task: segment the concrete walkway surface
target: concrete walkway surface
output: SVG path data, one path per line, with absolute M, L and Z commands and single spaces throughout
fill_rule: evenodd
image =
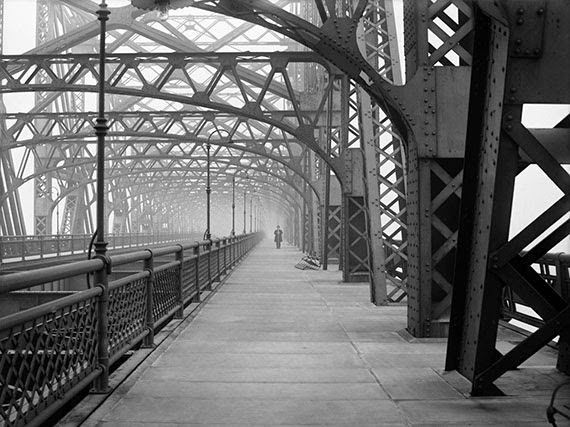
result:
M 284 246 L 278 251 L 266 240 L 260 244 L 232 274 L 194 319 L 166 349 L 158 348 L 159 357 L 145 363 L 82 425 L 93 426 L 217 426 L 271 426 L 328 425 L 341 426 L 442 425 L 547 426 L 545 412 L 552 391 L 557 384 L 568 379 L 554 369 L 556 353 L 548 348 L 535 356 L 520 369 L 509 373 L 495 383 L 509 396 L 505 397 L 470 398 L 469 393 L 470 384 L 457 373 L 443 371 L 446 344 L 444 339 L 413 340 L 405 335 L 406 306 L 375 307 L 369 301 L 368 283 L 342 283 L 339 271 L 299 270 L 293 267 L 303 255 L 295 248 Z M 498 349 L 505 352 L 521 337 L 512 332 L 502 338 Z

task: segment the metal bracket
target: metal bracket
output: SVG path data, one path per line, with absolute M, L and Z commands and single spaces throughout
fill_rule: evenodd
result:
M 509 55 L 512 57 L 527 58 L 541 58 L 543 50 L 543 41 L 546 11 L 546 0 L 514 0 L 508 2 L 508 17 L 510 24 L 511 35 L 509 45 Z

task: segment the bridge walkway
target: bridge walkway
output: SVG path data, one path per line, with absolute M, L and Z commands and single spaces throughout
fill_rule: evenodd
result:
M 263 241 L 229 277 L 192 321 L 181 327 L 175 340 L 156 349 L 153 357 L 144 362 L 92 415 L 83 426 L 242 425 L 339 425 L 362 426 L 397 425 L 546 425 L 545 412 L 552 389 L 564 378 L 555 371 L 556 352 L 547 349 L 536 355 L 520 369 L 509 373 L 495 383 L 510 396 L 504 397 L 471 398 L 468 393 L 470 384 L 457 373 L 444 373 L 445 339 L 415 340 L 405 334 L 406 306 L 375 307 L 369 302 L 368 285 L 364 283 L 342 283 L 339 271 L 298 270 L 293 267 L 302 254 L 291 246 L 275 250 L 269 241 Z M 507 351 L 519 337 L 504 331 L 499 350 Z

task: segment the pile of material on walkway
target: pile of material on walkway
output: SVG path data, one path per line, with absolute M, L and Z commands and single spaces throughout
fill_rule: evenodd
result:
M 308 255 L 302 258 L 294 267 L 303 270 L 309 269 L 318 270 L 320 267 L 320 261 L 318 258 Z

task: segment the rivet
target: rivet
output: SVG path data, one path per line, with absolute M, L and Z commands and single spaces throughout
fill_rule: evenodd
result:
M 523 18 L 519 18 L 518 20 L 517 18 L 517 24 L 520 25 L 524 24 L 524 20 Z
M 507 115 L 507 120 L 512 121 L 513 120 L 513 116 L 511 115 Z
M 505 127 L 509 130 L 511 130 L 512 129 L 512 125 L 509 124 Z
M 517 11 L 518 14 L 520 15 L 524 14 L 524 8 L 519 8 Z
M 539 55 L 541 52 L 542 51 L 538 48 L 535 48 L 533 52 L 534 52 L 535 55 Z
M 522 44 L 522 40 L 521 39 L 517 39 L 515 42 L 516 45 L 518 45 Z
M 516 87 L 511 87 L 510 90 L 511 93 L 516 93 L 517 89 Z
M 543 8 L 539 8 L 536 13 L 538 14 L 536 15 L 542 15 L 544 14 L 544 10 Z

